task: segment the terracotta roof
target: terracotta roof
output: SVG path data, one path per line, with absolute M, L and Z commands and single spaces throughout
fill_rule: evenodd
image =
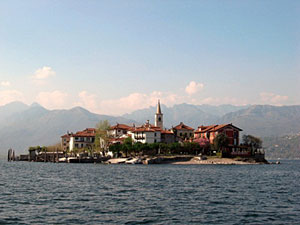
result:
M 119 123 L 115 124 L 117 125 L 111 126 L 110 130 L 120 129 L 121 130 L 130 130 L 128 129 L 133 128 L 125 124 L 117 124 Z
M 134 133 L 137 132 L 153 132 L 157 131 L 157 130 L 149 128 L 141 127 L 139 128 L 133 129 L 130 131 Z
M 194 130 L 194 129 L 184 124 L 183 123 L 182 121 L 180 124 L 174 127 L 174 129 L 179 130 Z
M 62 136 L 60 137 L 62 138 L 69 138 L 70 136 L 70 134 L 66 134 Z
M 214 132 L 219 130 L 228 126 L 230 126 L 234 128 L 240 130 L 238 131 L 242 131 L 243 130 L 231 124 L 220 124 L 222 125 L 217 125 L 203 126 L 199 126 L 197 131 L 194 133 L 205 133 L 209 131 L 212 132 L 212 131 Z M 200 129 L 202 130 L 199 130 Z
M 156 131 L 162 131 L 162 129 L 161 128 L 156 126 L 149 123 L 146 123 L 141 126 L 139 127 L 136 127 L 136 129 L 140 129 L 145 128 L 150 129 Z
M 167 130 L 163 130 L 162 129 L 161 134 L 175 134 L 171 131 Z
M 122 141 L 126 139 L 125 137 L 120 137 L 122 138 L 111 138 L 110 137 L 109 142 L 113 142 Z
M 82 131 L 79 131 L 74 134 L 73 134 L 70 136 L 77 137 L 94 137 L 96 133 L 96 129 L 94 128 L 88 128 Z
M 219 125 L 210 125 L 208 126 L 199 126 L 197 131 L 194 132 L 196 133 L 205 133 L 217 126 Z
M 230 123 L 231 124 L 225 124 L 219 125 L 213 129 L 216 131 L 225 127 L 230 126 L 234 128 L 240 130 L 238 131 L 242 131 L 243 130 L 235 126 Z

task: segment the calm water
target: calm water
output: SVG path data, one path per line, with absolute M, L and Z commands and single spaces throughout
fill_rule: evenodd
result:
M 20 162 L 8 163 L 0 160 L 0 224 L 177 224 L 300 224 L 300 161 L 285 161 L 280 165 L 147 165 L 109 165 L 36 163 Z

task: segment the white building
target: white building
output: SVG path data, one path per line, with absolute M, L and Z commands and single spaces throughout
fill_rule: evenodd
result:
M 129 130 L 133 128 L 134 127 L 129 126 L 125 124 L 121 124 L 117 123 L 117 124 L 113 126 L 109 129 L 108 134 L 109 136 L 115 138 L 120 137 L 127 134 Z
M 138 127 L 129 131 L 129 133 L 131 136 L 134 142 L 149 143 L 157 143 L 161 142 L 161 129 L 158 127 L 156 127 L 148 123 L 146 123 L 146 124 L 140 127 Z
M 78 132 L 74 134 L 70 134 L 69 149 L 71 151 L 73 151 L 75 149 L 87 148 L 92 147 L 95 141 L 96 129 L 92 128 L 88 128 L 86 129 Z

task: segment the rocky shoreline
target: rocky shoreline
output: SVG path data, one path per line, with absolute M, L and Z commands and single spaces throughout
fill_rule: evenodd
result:
M 186 165 L 218 165 L 216 164 L 223 165 L 240 165 L 263 164 L 269 164 L 268 160 L 263 159 L 249 158 L 227 158 L 209 157 L 205 157 L 183 156 L 159 156 L 158 157 L 154 157 L 132 158 L 114 158 L 107 161 L 106 164 L 163 164 Z

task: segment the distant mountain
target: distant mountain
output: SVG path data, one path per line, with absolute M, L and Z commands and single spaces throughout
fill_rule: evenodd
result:
M 253 105 L 246 109 L 244 109 L 234 112 L 229 113 L 225 115 L 216 121 L 218 123 L 232 123 L 239 127 L 243 129 L 245 133 L 251 134 L 262 137 L 276 136 L 280 137 L 286 135 L 295 134 L 300 131 L 300 106 L 281 106 L 259 105 Z
M 237 106 L 227 105 L 214 106 L 204 105 L 179 104 L 171 107 L 162 106 L 162 111 L 164 115 L 164 125 L 168 128 L 176 125 L 180 122 L 183 122 L 192 127 L 196 128 L 200 125 L 231 123 L 243 129 L 243 133 L 255 135 L 261 137 L 280 136 L 299 133 L 300 131 L 300 106 L 282 106 L 260 105 Z M 129 114 L 122 115 L 128 119 L 133 119 L 141 123 L 145 122 L 148 118 L 152 123 L 154 120 L 154 115 L 156 111 L 156 107 L 151 107 L 149 108 L 135 111 Z
M 220 105 L 220 106 L 201 105 L 183 104 L 179 104 L 172 107 L 168 107 L 162 104 L 162 111 L 164 115 L 164 126 L 169 128 L 183 122 L 195 128 L 196 128 L 200 125 L 209 124 L 215 123 L 219 118 L 229 112 L 234 112 L 243 109 L 247 108 L 247 106 Z M 123 117 L 129 119 L 133 119 L 141 123 L 145 122 L 146 120 L 150 120 L 150 122 L 154 123 L 154 116 L 156 111 L 156 107 L 151 107 L 135 111 L 129 114 L 124 114 Z
M 6 118 L 16 113 L 24 111 L 29 108 L 29 106 L 21 102 L 14 102 L 10 103 L 1 107 L 0 108 L 0 123 L 6 120 Z
M 216 106 L 204 104 L 205 105 L 197 105 L 197 109 L 198 108 L 206 113 L 214 115 L 220 117 L 225 115 L 228 113 L 234 112 L 239 110 L 248 108 L 251 106 L 249 105 L 240 106 L 236 106 L 228 104 L 227 104 Z
M 30 106 L 18 103 L 13 103 L 8 105 L 0 107 L 0 116 L 5 115 L 5 121 L 4 119 L 0 121 L 0 154 L 6 154 L 7 148 L 14 148 L 19 153 L 24 152 L 29 146 L 42 145 L 49 145 L 57 143 L 60 141 L 60 136 L 64 134 L 68 131 L 74 132 L 89 127 L 94 127 L 101 120 L 107 120 L 112 124 L 117 122 L 122 123 L 134 123 L 135 121 L 126 118 L 94 114 L 80 107 L 73 108 L 69 110 L 48 110 L 37 104 L 34 104 Z

